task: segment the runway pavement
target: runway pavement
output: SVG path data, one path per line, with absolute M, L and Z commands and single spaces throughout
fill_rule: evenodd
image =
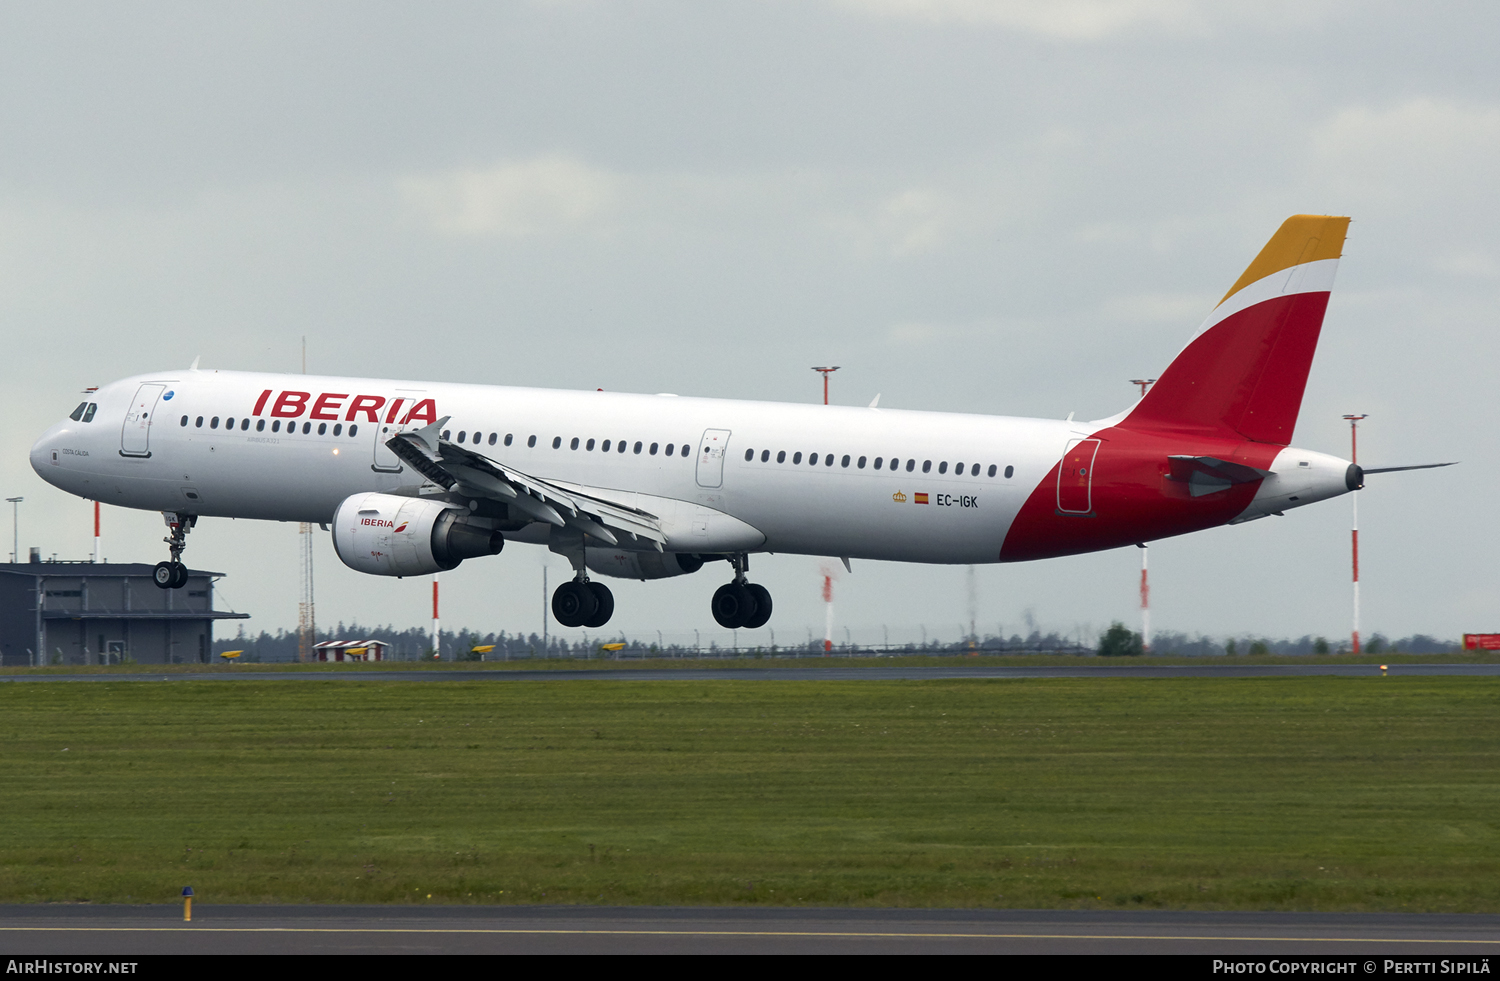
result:
M 309 954 L 719 953 L 980 953 L 1037 954 L 1341 955 L 1378 959 L 1394 955 L 1487 958 L 1500 954 L 1500 915 L 1348 914 L 741 908 L 542 907 L 197 906 L 191 923 L 184 923 L 180 906 L 44 906 L 0 906 L 0 946 L 6 955 Z
M 1049 678 L 1239 678 L 1337 676 L 1343 677 L 1460 676 L 1500 677 L 1500 664 L 1457 663 L 1390 664 L 1387 672 L 1373 664 L 1276 664 L 1134 665 L 1128 664 L 1044 666 L 1003 666 L 967 665 L 956 659 L 952 666 L 841 666 L 649 669 L 611 668 L 563 669 L 512 669 L 372 670 L 264 671 L 229 668 L 156 674 L 147 672 L 57 674 L 33 673 L 0 675 L 0 682 L 249 681 L 475 681 L 514 682 L 556 680 L 654 681 L 763 680 L 927 680 Z

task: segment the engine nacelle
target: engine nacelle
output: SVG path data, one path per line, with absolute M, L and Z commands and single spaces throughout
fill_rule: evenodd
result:
M 431 574 L 456 568 L 463 559 L 500 553 L 504 543 L 503 535 L 485 519 L 475 518 L 464 508 L 441 501 L 365 492 L 345 499 L 336 510 L 332 526 L 332 538 L 337 555 L 348 567 L 369 574 L 401 577 Z
M 697 572 L 704 566 L 704 560 L 699 555 L 688 553 L 666 553 L 618 550 L 603 548 L 585 548 L 585 563 L 589 569 L 603 576 L 643 580 L 664 578 Z

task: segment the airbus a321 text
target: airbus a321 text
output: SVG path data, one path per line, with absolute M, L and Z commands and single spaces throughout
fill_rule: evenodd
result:
M 506 541 L 543 545 L 568 559 L 577 575 L 553 594 L 553 613 L 563 625 L 599 627 L 613 614 L 613 594 L 589 574 L 646 580 L 695 573 L 711 560 L 727 560 L 734 575 L 712 595 L 712 615 L 724 628 L 763 626 L 772 615 L 771 595 L 747 577 L 751 553 L 775 552 L 926 563 L 1012 562 L 1109 549 L 1284 512 L 1359 489 L 1366 471 L 1333 455 L 1289 446 L 1347 229 L 1347 217 L 1297 216 L 1287 219 L 1145 396 L 1119 415 L 1091 422 L 627 394 L 190 369 L 137 375 L 100 388 L 35 443 L 30 462 L 43 479 L 70 493 L 114 505 L 164 512 L 171 558 L 157 565 L 156 582 L 165 589 L 183 586 L 185 537 L 201 516 L 326 523 L 341 561 L 360 572 L 388 576 L 424 576 L 500 552 Z

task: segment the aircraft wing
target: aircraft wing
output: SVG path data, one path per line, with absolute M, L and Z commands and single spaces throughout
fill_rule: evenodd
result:
M 1221 491 L 1233 485 L 1261 480 L 1273 472 L 1208 456 L 1173 455 L 1168 458 L 1170 462 L 1169 479 L 1188 483 L 1191 496 L 1196 497 Z
M 571 527 L 612 546 L 621 546 L 617 532 L 661 551 L 666 539 L 659 517 L 643 510 L 612 502 L 523 473 L 456 444 L 439 439 L 448 416 L 422 429 L 397 434 L 386 444 L 398 458 L 437 485 L 457 494 L 499 501 L 536 520 L 558 527 Z

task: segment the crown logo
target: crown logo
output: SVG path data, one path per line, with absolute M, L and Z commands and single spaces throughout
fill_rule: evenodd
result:
M 907 495 L 899 490 L 893 494 L 893 501 L 899 503 L 903 503 L 907 501 Z

